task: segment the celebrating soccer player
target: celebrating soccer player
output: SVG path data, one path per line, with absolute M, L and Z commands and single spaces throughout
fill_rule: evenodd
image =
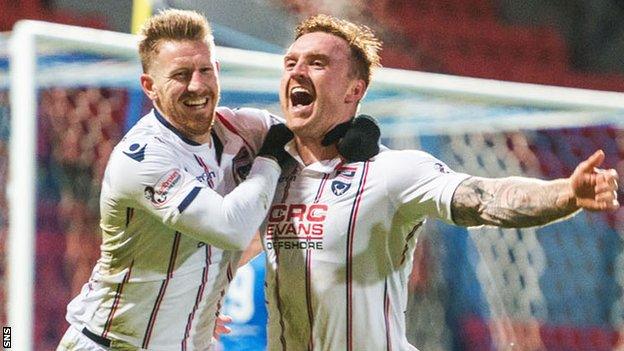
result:
M 215 59 L 213 37 L 205 17 L 191 11 L 167 10 L 151 18 L 143 27 L 139 50 L 143 71 L 140 80 L 144 92 L 153 103 L 154 109 L 140 120 L 113 150 L 105 173 L 100 200 L 102 240 L 101 255 L 88 282 L 77 297 L 68 305 L 67 318 L 71 325 L 59 345 L 58 350 L 154 349 L 163 350 L 207 350 L 210 346 L 217 315 L 226 289 L 237 267 L 241 252 L 248 244 L 267 213 L 280 173 L 280 166 L 289 158 L 283 145 L 292 138 L 292 134 L 277 118 L 262 110 L 250 109 L 233 110 L 218 106 L 220 88 L 218 78 L 219 67 Z M 348 123 L 332 141 L 342 143 L 356 136 L 361 124 Z M 367 158 L 375 154 L 362 154 L 360 150 L 353 150 L 353 156 L 343 153 L 347 159 Z M 378 139 L 368 141 L 376 147 Z
M 592 210 L 616 209 L 617 172 L 597 169 L 605 156 L 600 150 L 578 166 L 570 178 L 548 181 L 518 177 L 487 179 L 453 172 L 441 161 L 424 152 L 412 150 L 399 151 L 385 150 L 367 161 L 346 163 L 340 158 L 336 145 L 324 146 L 323 139 L 329 130 L 351 118 L 356 112 L 370 82 L 372 68 L 379 65 L 380 43 L 369 28 L 325 15 L 319 15 L 303 21 L 296 29 L 296 39 L 285 54 L 280 96 L 281 105 L 288 127 L 296 134 L 286 148 L 294 158 L 285 165 L 271 209 L 261 231 L 268 262 L 266 295 L 269 309 L 269 350 L 416 350 L 406 339 L 404 313 L 407 301 L 407 284 L 418 234 L 427 218 L 439 219 L 464 226 L 493 225 L 505 227 L 523 227 L 541 225 L 573 214 L 581 208 Z

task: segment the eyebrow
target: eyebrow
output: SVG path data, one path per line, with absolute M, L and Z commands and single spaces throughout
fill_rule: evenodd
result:
M 310 59 L 314 60 L 315 59 L 322 59 L 328 61 L 329 59 L 329 55 L 324 54 L 320 53 L 313 53 L 309 54 L 305 54 L 303 55 Z M 292 59 L 296 56 L 302 56 L 291 53 L 284 55 L 284 61 Z

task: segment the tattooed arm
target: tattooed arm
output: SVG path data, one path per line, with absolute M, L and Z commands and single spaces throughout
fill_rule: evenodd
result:
M 526 227 L 542 225 L 569 216 L 581 208 L 592 210 L 611 210 L 619 208 L 617 197 L 617 173 L 613 170 L 601 170 L 596 168 L 604 159 L 604 152 L 598 151 L 588 159 L 580 163 L 570 178 L 547 181 L 529 178 L 515 177 L 492 179 L 475 177 L 469 178 L 460 184 L 454 193 L 451 206 L 454 221 L 459 225 L 467 226 L 492 225 L 503 227 Z

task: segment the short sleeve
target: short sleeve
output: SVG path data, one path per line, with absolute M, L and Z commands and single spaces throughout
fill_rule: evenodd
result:
M 127 200 L 135 206 L 146 209 L 164 221 L 176 210 L 183 212 L 184 208 L 184 201 L 190 201 L 193 193 L 204 187 L 195 177 L 185 171 L 171 149 L 167 147 L 155 138 L 143 142 L 127 140 L 119 144 L 111 156 L 104 181 L 108 184 L 108 188 L 118 198 Z
M 386 170 L 384 174 L 388 193 L 395 205 L 402 214 L 409 217 L 418 216 L 426 216 L 439 219 L 452 223 L 451 212 L 451 203 L 454 192 L 460 183 L 470 175 L 454 172 L 445 163 L 422 151 L 410 150 L 404 151 L 387 151 L 382 154 L 383 166 Z

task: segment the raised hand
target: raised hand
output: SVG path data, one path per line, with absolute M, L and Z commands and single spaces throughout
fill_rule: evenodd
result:
M 291 156 L 285 151 L 284 147 L 294 136 L 292 132 L 285 124 L 279 123 L 270 127 L 263 143 L 256 156 L 273 157 L 279 164 L 281 167 Z
M 617 199 L 618 179 L 618 173 L 613 169 L 606 170 L 598 168 L 604 160 L 605 156 L 603 150 L 598 150 L 591 156 L 577 166 L 570 178 L 572 188 L 576 201 L 576 205 L 582 208 L 593 211 L 615 210 L 619 207 L 619 203 Z

